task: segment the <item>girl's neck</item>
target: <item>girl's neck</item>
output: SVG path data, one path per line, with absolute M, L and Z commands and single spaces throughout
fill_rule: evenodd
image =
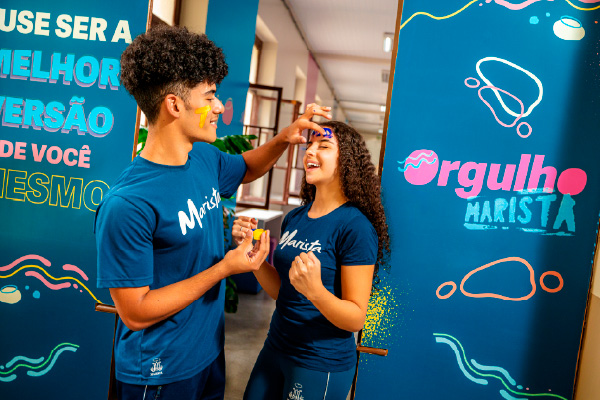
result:
M 316 188 L 315 199 L 308 213 L 309 217 L 314 218 L 320 217 L 329 213 L 348 201 L 348 200 L 344 195 L 340 185 L 328 185 L 326 186 Z

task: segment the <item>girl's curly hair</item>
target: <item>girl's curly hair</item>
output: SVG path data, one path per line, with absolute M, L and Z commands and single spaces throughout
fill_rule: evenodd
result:
M 141 109 L 146 115 L 151 124 L 157 120 L 160 109 L 160 105 L 166 95 L 171 93 L 177 95 L 187 102 L 190 89 L 201 83 L 214 84 L 220 84 L 228 72 L 228 68 L 223 51 L 203 34 L 197 34 L 189 31 L 184 27 L 172 27 L 168 26 L 153 29 L 136 37 L 121 55 L 121 82 L 126 89 L 136 100 Z
M 375 266 L 374 282 L 379 283 L 378 271 L 380 266 L 389 272 L 390 241 L 386 219 L 381 199 L 381 191 L 380 178 L 376 173 L 375 167 L 371 161 L 371 157 L 363 138 L 356 130 L 344 123 L 337 121 L 327 121 L 320 126 L 332 128 L 338 142 L 339 152 L 337 169 L 340 174 L 340 182 L 344 196 L 367 217 L 377 232 L 378 240 L 378 249 L 377 262 Z M 306 175 L 303 176 L 300 194 L 303 206 L 315 200 L 316 186 L 306 183 Z

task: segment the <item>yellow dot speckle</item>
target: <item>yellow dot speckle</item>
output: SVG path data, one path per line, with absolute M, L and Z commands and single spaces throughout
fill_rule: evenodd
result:
M 383 286 L 371 296 L 367 313 L 365 324 L 363 330 L 362 341 L 363 345 L 375 347 L 380 347 L 385 348 L 387 342 L 391 335 L 398 316 L 398 305 L 392 289 L 388 286 Z

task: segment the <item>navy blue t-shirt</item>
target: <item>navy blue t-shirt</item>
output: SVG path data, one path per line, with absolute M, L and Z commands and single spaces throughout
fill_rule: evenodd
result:
M 313 370 L 328 372 L 339 372 L 354 368 L 356 361 L 356 347 L 353 333 L 338 328 L 328 321 L 312 303 L 292 286 L 289 279 L 289 270 L 293 261 L 300 253 L 312 251 L 321 263 L 321 279 L 326 289 L 338 297 L 342 299 L 341 280 L 341 266 L 375 265 L 378 248 L 378 238 L 375 230 L 365 215 L 350 203 L 346 203 L 328 214 L 318 218 L 307 217 L 312 203 L 293 210 L 287 214 L 282 225 L 282 236 L 274 253 L 274 265 L 281 279 L 281 284 L 266 343 L 285 354 L 301 367 Z
M 223 228 L 223 217 L 220 199 L 234 194 L 246 173 L 246 164 L 241 156 L 230 156 L 207 143 L 196 143 L 189 155 L 186 164 L 181 166 L 168 166 L 154 163 L 137 156 L 104 198 L 97 211 L 95 228 L 98 256 L 98 287 L 107 288 L 148 286 L 154 290 L 191 277 L 214 265 L 224 257 Z M 159 385 L 187 379 L 201 371 L 219 355 L 224 345 L 224 287 L 223 280 L 200 298 L 178 313 L 146 329 L 131 332 L 119 319 L 115 340 L 116 379 L 130 384 Z

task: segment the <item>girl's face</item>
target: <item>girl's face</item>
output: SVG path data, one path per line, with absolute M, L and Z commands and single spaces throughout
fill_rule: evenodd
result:
M 327 134 L 323 135 L 318 132 L 313 131 L 306 145 L 307 147 L 303 160 L 304 167 L 306 172 L 306 179 L 307 183 L 317 186 L 326 185 L 332 183 L 339 182 L 338 162 L 339 150 L 337 139 L 333 134 L 332 128 L 324 127 Z

